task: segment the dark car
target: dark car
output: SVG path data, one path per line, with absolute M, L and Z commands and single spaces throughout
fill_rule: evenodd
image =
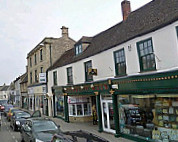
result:
M 81 130 L 79 131 L 73 131 L 63 132 L 63 134 L 67 136 L 67 137 L 71 139 L 75 142 L 109 142 L 109 141 L 105 139 L 94 134 L 90 133 L 86 131 Z M 59 137 L 59 141 L 60 139 L 60 137 L 58 135 L 54 135 L 54 137 L 55 139 L 53 140 L 57 139 Z M 53 142 L 57 142 L 58 141 L 51 141 Z
M 7 116 L 7 112 L 8 113 L 10 108 L 13 108 L 13 105 L 11 104 L 5 104 L 4 107 L 4 111 L 3 109 L 4 115 L 5 116 Z
M 12 117 L 14 112 L 19 111 L 21 111 L 17 108 L 10 108 L 8 113 L 7 114 L 7 120 L 10 121 L 11 121 L 11 117 Z
M 29 142 L 51 142 L 51 140 L 54 134 L 59 133 L 61 132 L 59 128 L 60 127 L 56 125 L 55 122 L 47 118 L 29 118 L 31 119 L 27 119 L 24 125 L 22 125 L 21 133 L 22 141 Z
M 21 111 L 18 111 L 14 112 L 10 122 L 10 127 L 12 127 L 14 131 L 19 130 L 21 129 L 21 125 L 23 125 L 25 123 L 26 119 L 31 117 L 31 114 L 27 112 Z

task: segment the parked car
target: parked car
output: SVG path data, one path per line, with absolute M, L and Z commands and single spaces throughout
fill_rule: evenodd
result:
M 19 130 L 21 129 L 21 125 L 23 125 L 25 123 L 26 119 L 31 117 L 30 113 L 22 111 L 17 111 L 15 112 L 14 112 L 10 122 L 10 127 L 12 127 L 14 131 Z
M 22 141 L 29 142 L 51 142 L 51 140 L 54 134 L 59 133 L 61 133 L 61 131 L 59 127 L 59 126 L 56 125 L 55 122 L 47 118 L 29 118 L 31 119 L 27 119 L 24 125 L 22 125 L 21 134 Z
M 11 104 L 5 104 L 4 107 L 4 111 L 3 109 L 4 115 L 5 116 L 7 116 L 7 112 L 8 113 L 10 108 L 13 108 L 13 105 Z
M 65 136 L 65 135 L 61 133 L 59 134 L 55 134 L 52 139 L 51 142 L 75 142 L 73 140 Z
M 3 112 L 4 108 L 4 105 L 7 104 L 7 100 L 0 100 L 0 112 Z
M 10 108 L 8 113 L 7 114 L 7 120 L 10 121 L 11 121 L 11 118 L 13 114 L 13 112 L 20 111 L 18 108 Z
M 86 131 L 81 130 L 79 131 L 73 131 L 63 132 L 63 134 L 67 136 L 67 137 L 71 139 L 75 142 L 109 142 L 109 141 L 105 139 L 94 134 L 90 133 Z M 59 135 L 54 135 L 55 140 L 56 139 L 58 138 L 60 139 Z

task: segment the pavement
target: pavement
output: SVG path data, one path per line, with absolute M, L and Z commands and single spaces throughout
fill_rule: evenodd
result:
M 105 132 L 98 132 L 98 125 L 93 125 L 93 123 L 91 122 L 82 122 L 78 123 L 80 122 L 71 123 L 73 122 L 68 123 L 63 120 L 59 118 L 56 118 L 48 116 L 42 115 L 42 117 L 46 117 L 51 119 L 52 120 L 58 125 L 60 125 L 60 127 L 63 132 L 68 131 L 75 131 L 82 130 L 87 131 L 103 138 L 109 141 L 110 142 L 133 142 L 133 141 L 126 139 L 120 137 L 118 138 L 115 137 L 114 134 L 109 133 Z M 26 111 L 28 111 L 27 109 Z M 32 113 L 31 111 L 30 113 Z

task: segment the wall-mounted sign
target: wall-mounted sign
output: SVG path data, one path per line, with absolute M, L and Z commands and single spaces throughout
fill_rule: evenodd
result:
M 89 68 L 88 71 L 88 75 L 97 75 L 97 69 L 95 69 Z
M 46 83 L 46 73 L 39 73 L 39 83 Z

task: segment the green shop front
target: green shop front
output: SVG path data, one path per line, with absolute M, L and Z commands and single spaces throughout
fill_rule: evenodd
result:
M 92 118 L 92 110 L 91 108 L 95 101 L 96 104 L 98 123 L 98 131 L 100 132 L 104 131 L 114 133 L 116 137 L 122 137 L 137 141 L 158 141 L 162 142 L 171 141 L 178 141 L 178 71 L 169 71 L 160 73 L 145 75 L 138 75 L 119 78 L 109 79 L 103 81 L 77 85 L 75 86 L 65 86 L 61 87 L 61 97 L 63 97 L 64 119 L 66 122 L 78 120 L 83 117 L 83 119 L 87 116 Z M 55 87 L 54 92 L 57 92 Z M 92 120 L 88 119 L 87 121 Z M 83 115 L 76 115 L 81 114 Z

